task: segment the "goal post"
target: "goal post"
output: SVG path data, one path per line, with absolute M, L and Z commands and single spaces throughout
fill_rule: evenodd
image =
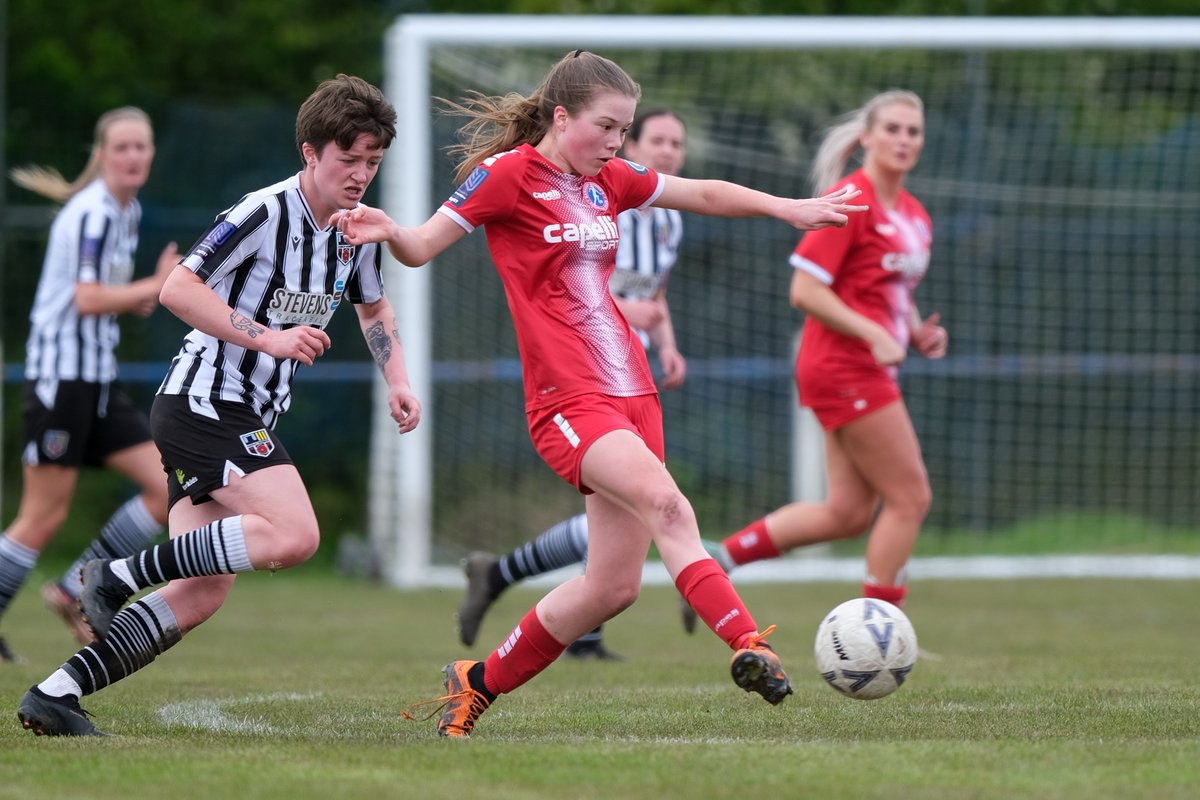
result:
M 909 185 L 931 210 L 935 231 L 933 262 L 916 300 L 923 309 L 940 309 L 952 336 L 952 354 L 940 363 L 910 358 L 901 373 L 935 487 L 931 531 L 988 533 L 1030 518 L 1133 520 L 1168 526 L 1194 522 L 1200 509 L 1194 486 L 1200 438 L 1196 398 L 1196 280 L 1184 264 L 1200 250 L 1194 223 L 1200 200 L 1193 176 L 1200 174 L 1200 18 L 905 18 L 412 15 L 400 17 L 385 35 L 385 90 L 399 114 L 398 137 L 383 165 L 381 205 L 402 225 L 420 224 L 454 188 L 443 148 L 452 143 L 456 120 L 435 115 L 433 97 L 532 90 L 558 56 L 579 46 L 616 59 L 643 87 L 643 104 L 672 106 L 689 125 L 688 177 L 725 178 L 778 194 L 808 197 L 807 166 L 820 130 L 878 90 L 900 85 L 924 96 L 929 130 L 925 154 Z M 540 464 L 525 435 L 519 364 L 502 291 L 478 232 L 425 268 L 406 269 L 385 257 L 385 277 L 424 420 L 415 432 L 398 437 L 377 379 L 371 438 L 370 535 L 386 581 L 397 586 L 421 586 L 471 549 L 507 550 L 583 504 Z M 696 508 L 706 536 L 717 538 L 822 482 L 794 473 L 820 462 L 795 434 L 790 355 L 798 317 L 786 304 L 787 258 L 796 234 L 775 221 L 719 220 L 687 216 L 682 258 L 670 285 L 673 316 L 690 370 L 683 390 L 664 394 L 669 465 Z

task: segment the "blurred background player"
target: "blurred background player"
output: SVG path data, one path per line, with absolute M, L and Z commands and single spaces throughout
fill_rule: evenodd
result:
M 634 117 L 641 89 L 618 65 L 580 49 L 559 60 L 533 95 L 473 96 L 459 110 L 470 119 L 463 128 L 458 189 L 427 221 L 414 228 L 400 227 L 382 210 L 361 206 L 336 215 L 349 243 L 385 242 L 398 261 L 411 266 L 424 265 L 479 226 L 484 226 L 494 265 L 503 280 L 520 350 L 530 436 L 540 456 L 558 475 L 584 493 L 590 533 L 585 573 L 566 581 L 543 597 L 484 661 L 455 660 L 444 668 L 446 694 L 434 702 L 440 736 L 465 737 L 498 695 L 514 691 L 554 662 L 571 642 L 631 605 L 640 593 L 643 566 L 653 541 L 676 586 L 710 628 L 734 651 L 729 670 L 736 685 L 777 705 L 793 691 L 779 659 L 765 641 L 773 626 L 761 632 L 722 568 L 704 551 L 693 509 L 665 467 L 661 408 L 643 345 L 618 311 L 608 287 L 617 245 L 616 216 L 626 209 L 656 206 L 720 216 L 771 216 L 803 230 L 844 223 L 858 192 L 848 188 L 815 200 L 787 200 L 723 181 L 700 181 L 665 175 L 616 157 Z
M 353 304 L 371 353 L 387 383 L 389 409 L 402 434 L 419 422 L 420 405 L 410 388 L 394 314 L 382 287 L 380 250 L 375 244 L 351 245 L 327 222 L 336 210 L 355 206 L 371 183 L 395 134 L 396 111 L 379 90 L 361 78 L 340 75 L 319 85 L 299 109 L 294 130 L 303 170 L 286 180 L 249 193 L 220 215 L 163 283 L 162 304 L 195 329 L 188 333 L 157 393 L 151 413 L 152 433 L 162 457 L 157 479 L 169 486 L 169 542 L 126 558 L 88 561 L 80 604 L 97 639 L 24 695 L 17 712 L 23 726 L 39 735 L 101 735 L 79 706 L 79 700 L 145 667 L 220 609 L 239 573 L 287 568 L 306 561 L 319 546 L 319 527 L 307 490 L 273 425 L 291 404 L 294 375 L 301 364 L 311 366 L 331 345 L 324 329 L 343 300 Z M 165 583 L 163 587 L 121 608 L 138 591 Z
M 680 388 L 686 376 L 686 361 L 678 351 L 666 293 L 669 274 L 677 259 L 683 231 L 681 214 L 673 209 L 651 207 L 624 211 L 617 217 L 620 239 L 609 287 L 619 309 L 645 345 L 656 352 L 662 369 L 661 386 L 666 389 Z M 584 561 L 587 556 L 588 529 L 586 512 L 558 523 L 501 557 L 486 551 L 471 551 L 463 563 L 467 581 L 466 597 L 457 615 L 460 640 L 469 647 L 474 644 L 484 614 L 506 588 L 522 580 Z M 624 157 L 667 175 L 678 175 L 683 166 L 686 148 L 684 123 L 670 110 L 656 107 L 638 115 L 630 126 L 623 149 Z M 567 656 L 608 660 L 621 659 L 603 644 L 601 626 L 575 640 L 565 651 Z
M 105 112 L 97 121 L 89 161 L 77 179 L 68 183 L 57 171 L 39 167 L 14 168 L 10 174 L 16 184 L 64 204 L 53 222 L 32 309 L 25 370 L 22 494 L 17 516 L 0 537 L 0 616 L 5 611 L 42 552 L 66 520 L 82 466 L 104 467 L 121 474 L 140 487 L 139 494 L 121 505 L 103 526 L 100 534 L 61 577 L 42 586 L 43 601 L 66 622 L 81 644 L 93 639 L 79 612 L 80 569 L 91 558 L 127 556 L 145 547 L 160 533 L 166 518 L 166 490 L 148 422 L 117 383 L 118 316 L 127 312 L 147 317 L 156 308 L 162 281 L 179 260 L 174 242 L 161 251 L 154 275 L 133 281 L 141 207 L 136 195 L 147 181 L 154 156 L 153 132 L 148 116 L 138 108 L 124 107 Z M 14 654 L 0 637 L 0 660 L 13 660 Z
M 824 503 L 793 503 L 776 510 L 725 539 L 716 557 L 728 568 L 781 555 L 797 547 L 857 536 L 869 530 L 863 595 L 901 605 L 906 597 L 905 568 L 933 497 L 919 443 L 897 383 L 897 369 L 909 348 L 930 359 L 945 355 L 949 338 L 936 313 L 922 320 L 912 295 L 927 270 L 932 239 L 930 218 L 916 198 L 903 188 L 904 180 L 917 163 L 924 143 L 923 103 L 913 92 L 893 90 L 878 94 L 827 132 L 811 166 L 815 187 L 855 185 L 864 192 L 859 200 L 871 208 L 866 214 L 852 215 L 847 226 L 805 233 L 789 261 L 794 268 L 790 291 L 791 304 L 806 314 L 795 371 L 801 405 L 811 408 L 823 429 L 829 493 Z M 864 166 L 838 181 L 850 157 L 861 148 Z

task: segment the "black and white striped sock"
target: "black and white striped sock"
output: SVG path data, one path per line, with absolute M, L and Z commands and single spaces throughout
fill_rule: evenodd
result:
M 38 552 L 24 545 L 12 540 L 6 535 L 0 535 L 0 616 L 4 612 L 12 599 L 22 586 L 37 560 Z
M 126 579 L 125 570 L 138 590 L 181 578 L 209 575 L 241 573 L 255 571 L 246 550 L 241 514 L 215 521 L 164 543 L 135 554 L 124 560 L 113 562 L 112 569 L 121 579 Z
M 496 575 L 491 576 L 492 580 L 499 576 L 501 589 L 521 580 L 583 561 L 587 554 L 588 530 L 586 514 L 581 514 L 556 524 L 542 533 L 533 541 L 522 545 L 500 558 Z
M 64 591 L 77 599 L 82 589 L 81 570 L 86 563 L 93 559 L 106 559 L 125 558 L 148 547 L 156 536 L 162 531 L 162 527 L 154 518 L 146 507 L 140 496 L 131 499 L 118 508 L 102 529 L 99 537 L 91 542 L 82 554 L 65 572 L 59 582 Z
M 182 634 L 173 611 L 158 592 L 153 592 L 134 602 L 114 617 L 105 640 L 95 642 L 80 650 L 38 687 L 50 696 L 61 696 L 65 693 L 73 693 L 71 681 L 79 687 L 81 696 L 93 693 L 124 678 L 151 663 L 156 657 L 181 640 Z

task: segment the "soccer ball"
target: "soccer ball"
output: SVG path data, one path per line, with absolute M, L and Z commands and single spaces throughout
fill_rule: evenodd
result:
M 891 694 L 905 681 L 917 660 L 918 646 L 915 630 L 906 615 L 896 606 L 885 601 L 869 598 L 858 598 L 842 603 L 827 614 L 818 629 L 814 649 L 818 671 L 830 686 L 847 696 L 858 699 L 877 699 Z

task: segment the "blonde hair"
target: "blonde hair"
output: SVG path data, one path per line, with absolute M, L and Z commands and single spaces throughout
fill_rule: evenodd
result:
M 57 169 L 34 165 L 14 168 L 9 171 L 10 178 L 19 186 L 54 200 L 64 203 L 93 181 L 99 173 L 101 154 L 112 126 L 120 121 L 133 120 L 143 122 L 153 131 L 149 117 L 142 109 L 131 106 L 126 106 L 107 111 L 99 117 L 95 126 L 94 137 L 89 159 L 82 172 L 72 181 L 67 181 Z
M 539 87 L 528 97 L 515 92 L 500 96 L 489 96 L 474 91 L 460 102 L 441 100 L 447 111 L 470 118 L 459 131 L 460 143 L 449 148 L 449 153 L 460 158 L 456 171 L 456 180 L 462 182 L 485 158 L 526 143 L 535 145 L 541 141 L 552 121 L 555 108 L 561 106 L 573 115 L 585 108 L 599 91 L 612 90 L 637 100 L 642 96 L 640 86 L 619 66 L 607 58 L 582 50 L 576 50 L 563 57 L 550 71 Z
M 918 95 L 908 90 L 892 89 L 876 95 L 859 108 L 842 116 L 837 123 L 826 131 L 810 169 L 814 193 L 821 194 L 826 191 L 842 177 L 849 159 L 859 148 L 861 135 L 872 127 L 880 109 L 891 104 L 902 103 L 923 111 L 923 103 Z

